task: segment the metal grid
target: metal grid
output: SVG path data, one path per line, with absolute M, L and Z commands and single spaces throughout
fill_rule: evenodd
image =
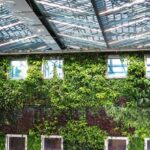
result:
M 150 2 L 145 0 L 86 0 L 35 0 L 39 7 L 50 24 L 57 33 L 57 35 L 61 37 L 66 45 L 71 47 L 73 46 L 78 49 L 83 48 L 99 48 L 97 49 L 106 48 L 146 48 L 150 46 L 149 42 L 150 40 Z
M 58 48 L 59 42 L 66 48 L 73 49 L 82 49 L 86 50 L 93 49 L 107 50 L 128 49 L 148 49 L 150 46 L 150 0 L 27 0 L 29 4 L 33 4 L 37 6 L 36 8 L 32 7 L 36 13 L 38 11 L 42 14 L 38 17 L 44 19 L 48 22 L 44 25 L 49 28 L 49 37 L 52 32 L 56 33 L 52 35 L 55 40 L 47 45 L 45 42 L 36 35 L 35 35 L 20 21 L 16 18 L 10 13 L 5 5 L 0 5 L 0 51 L 19 50 L 36 50 L 41 51 L 50 48 L 50 45 L 56 47 L 55 50 Z M 50 41 L 48 37 L 48 39 L 47 41 Z M 55 41 L 58 43 L 56 45 Z
M 6 5 L 2 4 L 0 4 L 0 51 L 3 52 L 13 51 L 20 50 L 20 51 L 27 50 L 31 50 L 44 49 L 48 48 L 46 44 L 36 35 L 35 35 L 20 21 L 12 14 L 10 12 Z
M 61 38 L 67 47 L 80 49 L 81 48 L 106 48 L 106 44 L 102 35 L 102 33 L 93 8 L 92 3 L 88 0 L 39 0 L 35 0 L 39 7 L 42 12 L 52 27 L 57 33 L 58 37 L 62 37 Z
M 99 11 L 98 18 L 99 22 L 101 22 L 104 28 L 104 31 L 108 41 L 109 46 L 112 48 L 146 48 L 150 46 L 149 42 L 150 40 L 150 4 L 149 0 L 95 0 L 95 6 L 98 11 Z

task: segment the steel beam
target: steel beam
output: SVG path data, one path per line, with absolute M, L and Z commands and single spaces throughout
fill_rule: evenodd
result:
M 27 50 L 29 51 L 19 52 L 0 52 L 0 56 L 7 55 L 34 55 L 38 54 L 42 55 L 53 54 L 61 54 L 76 53 L 112 53 L 110 54 L 114 53 L 117 54 L 115 53 L 127 52 L 125 53 L 139 52 L 150 53 L 150 49 L 138 48 L 140 49 L 124 49 L 126 48 L 122 49 L 124 48 L 116 49 L 88 49 L 88 50 L 83 48 L 81 49 L 70 49 L 58 50 L 54 50 L 42 52 L 34 51 L 34 52 Z
M 104 31 L 104 29 L 101 18 L 100 19 L 98 8 L 97 10 L 95 0 L 91 0 L 91 2 L 93 6 L 95 12 L 99 25 L 102 32 L 102 34 L 104 38 L 104 40 L 106 44 L 107 48 L 110 48 L 107 37 Z

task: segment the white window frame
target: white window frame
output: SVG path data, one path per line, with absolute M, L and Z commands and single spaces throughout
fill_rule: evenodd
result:
M 150 141 L 150 138 L 144 138 L 144 150 L 147 150 L 147 141 Z
M 121 59 L 121 56 L 117 55 L 109 55 L 107 58 L 107 65 L 106 78 L 111 79 L 119 79 L 126 78 L 128 75 L 128 62 L 127 58 L 124 58 L 124 59 L 127 63 L 127 74 L 123 76 L 110 76 L 108 73 L 108 60 L 111 59 Z
M 9 79 L 14 80 L 23 80 L 27 77 L 28 69 L 28 60 L 25 58 L 21 58 L 23 59 L 11 59 L 9 65 L 10 63 L 10 69 L 8 75 Z M 27 63 L 26 74 L 24 78 L 19 78 L 21 77 L 17 78 L 12 77 L 10 71 L 11 73 L 12 69 L 11 62 L 13 61 L 25 61 Z
M 44 150 L 44 140 L 45 138 L 54 139 L 61 139 L 61 150 L 63 150 L 63 137 L 62 136 L 54 135 L 46 136 L 48 135 L 41 135 L 41 150 Z
M 7 134 L 6 137 L 6 143 L 5 144 L 6 150 L 10 150 L 9 145 L 9 138 L 13 138 L 17 137 L 18 139 L 18 137 L 21 138 L 25 138 L 25 150 L 27 150 L 27 135 L 15 134 Z
M 126 150 L 128 150 L 129 141 L 127 137 L 108 137 L 105 141 L 105 150 L 108 150 L 108 144 L 109 140 L 122 140 L 126 141 Z
M 144 55 L 144 59 L 146 71 L 145 76 L 146 78 L 150 78 L 150 76 L 147 75 L 147 58 L 150 58 L 150 55 Z
M 50 59 L 46 58 L 48 59 L 43 59 L 41 69 L 44 79 L 50 79 L 54 78 L 54 71 L 53 73 L 53 77 L 45 77 L 43 73 L 43 67 L 45 62 L 47 61 L 51 61 L 55 60 L 53 61 L 57 60 L 57 61 L 61 60 L 62 62 L 63 67 L 64 65 L 64 59 L 58 58 L 48 58 Z M 60 79 L 64 79 L 64 69 L 62 68 L 63 73 L 63 77 L 61 78 L 59 76 L 59 80 Z

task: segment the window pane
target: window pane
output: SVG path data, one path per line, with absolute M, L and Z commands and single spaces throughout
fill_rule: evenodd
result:
M 150 140 L 148 140 L 147 143 L 147 150 L 150 150 Z
M 25 138 L 17 137 L 9 137 L 9 150 L 25 150 Z
M 46 61 L 43 65 L 43 72 L 44 78 L 52 78 L 54 75 L 54 70 L 53 72 L 54 68 L 54 63 L 51 61 Z
M 150 64 L 150 58 L 147 58 L 147 63 Z
M 14 79 L 24 79 L 26 77 L 27 73 L 27 61 L 20 61 L 16 60 L 18 61 L 11 61 L 11 66 L 10 77 Z
M 110 73 L 125 73 L 126 72 L 126 68 L 124 67 L 110 67 L 108 68 Z
M 43 66 L 42 70 L 44 78 L 49 79 L 49 78 L 53 78 L 54 76 L 54 74 L 58 77 L 62 79 L 64 77 L 63 70 L 63 60 L 50 60 L 46 61 L 43 65 Z
M 63 72 L 63 61 L 62 60 L 58 60 L 55 65 L 56 65 L 56 73 L 58 77 L 62 79 L 64 75 Z
M 126 150 L 126 140 L 108 140 L 108 150 Z
M 113 65 L 113 66 L 116 65 L 120 65 L 124 63 L 124 61 L 120 59 L 116 59 L 118 58 L 114 59 L 109 59 L 109 63 Z
M 108 64 L 107 73 L 108 77 L 125 77 L 127 74 L 127 62 L 128 61 L 117 58 L 113 58 L 115 59 L 112 58 L 110 59 L 108 59 Z
M 146 67 L 146 76 L 149 77 L 150 77 L 150 58 L 147 58 L 146 64 L 147 62 Z
M 44 150 L 61 150 L 61 138 L 45 138 L 44 141 Z

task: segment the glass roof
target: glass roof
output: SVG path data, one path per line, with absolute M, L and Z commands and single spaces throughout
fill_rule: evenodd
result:
M 40 10 L 44 15 L 44 16 L 51 26 L 56 30 L 57 34 L 65 44 L 67 47 L 80 48 L 106 48 L 106 44 L 102 35 L 102 33 L 98 23 L 97 18 L 95 14 L 94 9 L 90 0 L 39 0 L 35 0 Z
M 49 34 L 48 32 L 42 24 L 38 19 L 37 17 L 30 8 L 29 5 L 23 0 L 6 1 L 8 0 L 6 0 L 5 3 L 1 3 L 0 6 L 0 52 L 14 52 L 39 51 L 44 51 L 53 50 L 57 49 L 58 51 L 60 49 L 57 44 L 54 40 Z M 21 3 L 22 9 L 20 6 L 18 2 L 20 1 Z M 24 1 L 24 3 L 21 2 L 22 1 Z M 45 36 L 44 38 L 43 36 L 44 34 Z M 42 33 L 42 37 L 41 36 Z
M 104 31 L 106 35 L 108 42 L 109 46 L 112 48 L 116 48 L 121 47 L 119 48 L 125 47 L 130 48 L 128 47 L 134 48 L 138 48 L 149 47 L 150 37 L 150 1 L 146 0 L 95 0 L 95 6 L 98 10 L 99 11 L 98 15 L 99 21 L 101 21 L 104 28 Z
M 46 52 L 52 50 L 59 50 L 63 49 L 72 50 L 70 49 L 89 50 L 93 49 L 103 50 L 132 49 L 145 49 L 150 47 L 150 0 L 11 0 L 0 0 L 0 52 L 16 51 L 20 50 L 22 52 L 26 50 L 33 51 L 39 51 Z

